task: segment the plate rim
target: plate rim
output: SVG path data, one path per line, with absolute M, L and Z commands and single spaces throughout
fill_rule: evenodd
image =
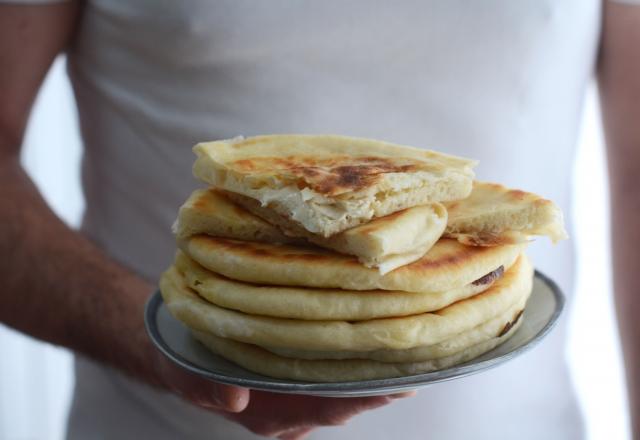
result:
M 389 389 L 409 389 L 413 386 L 419 387 L 461 378 L 485 371 L 498 366 L 532 349 L 554 328 L 566 304 L 566 297 L 555 281 L 536 269 L 533 274 L 550 289 L 555 300 L 555 308 L 548 321 L 532 339 L 511 351 L 496 357 L 473 363 L 468 363 L 431 372 L 399 377 L 358 381 L 330 382 L 307 382 L 295 381 L 283 382 L 283 380 L 260 375 L 263 378 L 241 378 L 211 371 L 186 359 L 167 344 L 160 332 L 157 320 L 158 312 L 164 302 L 159 289 L 149 296 L 145 305 L 144 314 L 145 329 L 154 346 L 170 360 L 182 368 L 210 380 L 225 384 L 243 387 L 256 390 L 285 393 L 322 395 L 323 394 L 353 394 L 382 391 Z

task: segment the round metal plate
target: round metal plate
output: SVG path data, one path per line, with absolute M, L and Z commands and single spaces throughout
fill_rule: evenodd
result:
M 303 382 L 266 377 L 246 370 L 209 351 L 192 337 L 185 326 L 170 315 L 159 292 L 152 295 L 147 303 L 145 311 L 145 324 L 149 335 L 155 345 L 171 360 L 185 369 L 217 382 L 253 389 L 275 392 L 337 397 L 365 396 L 387 394 L 416 389 L 436 383 L 463 377 L 495 367 L 516 357 L 533 347 L 548 334 L 555 324 L 564 306 L 564 296 L 556 284 L 540 272 L 536 271 L 532 293 L 524 312 L 522 325 L 512 337 L 500 346 L 469 362 L 449 368 L 429 373 L 386 379 L 330 383 Z

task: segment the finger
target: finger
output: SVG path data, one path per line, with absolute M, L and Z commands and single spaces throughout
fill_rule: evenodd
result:
M 316 420 L 320 425 L 329 426 L 334 426 L 343 425 L 351 418 L 363 412 L 381 407 L 390 403 L 393 400 L 387 396 L 377 396 L 373 397 L 347 398 L 338 398 L 328 399 L 316 408 Z
M 242 388 L 220 384 L 213 382 L 209 384 L 205 383 L 201 384 L 197 390 L 183 390 L 179 393 L 184 399 L 204 408 L 233 413 L 242 412 L 247 406 L 250 399 L 249 395 L 249 390 Z
M 312 426 L 327 426 L 342 425 L 350 418 L 361 412 L 383 406 L 391 402 L 391 399 L 385 396 L 354 398 L 331 398 L 312 396 L 286 395 L 278 395 L 270 393 L 253 391 L 251 398 L 251 403 L 249 410 L 259 408 L 263 411 L 278 411 L 270 415 L 270 419 L 277 421 L 282 425 L 275 427 L 278 431 L 282 429 L 302 428 Z
M 303 428 L 291 430 L 277 436 L 278 440 L 303 440 L 315 429 L 311 427 L 306 427 L 308 428 Z
M 207 392 L 213 401 L 217 406 L 217 408 L 226 411 L 235 413 L 243 411 L 248 405 L 250 398 L 250 390 L 243 388 L 234 386 L 226 385 L 211 381 L 211 390 Z
M 252 390 L 249 404 L 245 410 L 239 413 L 230 413 L 224 414 L 227 418 L 241 424 L 256 434 L 269 437 L 275 437 L 293 433 L 297 435 L 296 431 L 323 426 L 335 426 L 345 424 L 350 418 L 363 411 L 379 407 L 390 403 L 392 399 L 386 396 L 355 398 L 328 398 L 322 397 L 278 394 Z
M 186 371 L 172 364 L 167 364 L 162 369 L 162 374 L 164 382 L 168 388 L 185 399 L 200 406 L 207 408 L 231 412 L 239 412 L 244 410 L 247 406 L 249 402 L 249 390 L 244 388 L 228 385 L 221 384 L 201 377 L 192 373 Z

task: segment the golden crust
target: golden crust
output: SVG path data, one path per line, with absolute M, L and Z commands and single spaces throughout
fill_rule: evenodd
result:
M 464 198 L 471 190 L 474 161 L 435 152 L 374 140 L 340 136 L 275 135 L 202 143 L 194 147 L 197 158 L 192 171 L 197 178 L 218 188 L 252 198 L 279 215 L 285 217 L 311 233 L 328 237 L 371 220 L 414 206 Z
M 197 235 L 181 243 L 182 250 L 201 265 L 226 277 L 251 283 L 329 288 L 339 288 L 349 290 L 400 290 L 412 292 L 440 292 L 462 287 L 480 278 L 502 265 L 507 267 L 525 247 L 519 245 L 511 246 L 475 247 L 465 246 L 454 240 L 441 239 L 420 259 L 383 275 L 377 270 L 364 267 L 356 258 L 317 248 L 249 242 Z
M 385 173 L 403 173 L 414 172 L 421 169 L 425 169 L 425 164 L 418 160 L 407 158 L 363 157 L 352 157 L 344 155 L 328 158 L 316 158 L 308 156 L 263 157 L 243 159 L 227 163 L 229 169 L 244 174 L 277 173 L 281 179 L 294 183 L 300 188 L 306 187 L 326 196 L 334 196 L 353 191 L 359 191 L 375 185 Z
M 180 208 L 178 216 L 173 228 L 175 234 L 178 241 L 185 239 L 191 236 L 204 233 L 214 236 L 261 242 L 304 243 L 303 239 L 297 239 L 284 234 L 276 227 L 248 212 L 227 198 L 217 190 L 209 188 L 195 190 Z
M 358 257 L 359 261 L 366 266 L 378 268 L 382 274 L 421 258 L 441 236 L 446 225 L 447 214 L 444 205 L 437 203 L 412 207 L 384 217 L 379 217 L 365 224 L 344 231 L 327 238 L 310 233 L 285 217 L 268 208 L 263 208 L 256 200 L 238 194 L 213 190 L 196 190 L 180 210 L 176 228 L 176 232 L 179 240 L 201 233 L 217 237 L 222 237 L 250 241 L 304 244 L 307 240 L 322 247 Z
M 513 336 L 521 324 L 520 319 L 504 334 L 479 343 L 445 357 L 413 362 L 383 362 L 366 359 L 317 360 L 297 359 L 280 356 L 258 346 L 219 337 L 210 333 L 194 330 L 192 332 L 193 336 L 213 352 L 253 372 L 277 378 L 316 382 L 335 382 L 380 379 L 420 374 L 446 368 L 469 361 L 489 351 Z
M 475 162 L 449 155 L 370 139 L 331 135 L 268 135 L 198 144 L 195 149 L 199 156 L 209 155 L 219 167 L 246 176 L 273 176 L 284 182 L 296 184 L 299 189 L 307 187 L 323 195 L 334 196 L 349 192 L 356 192 L 375 185 L 383 174 L 394 173 L 410 173 L 422 170 L 442 174 L 447 168 L 468 174 Z
M 405 316 L 438 310 L 456 302 L 476 295 L 490 288 L 503 274 L 503 270 L 496 270 L 466 286 L 444 292 L 415 293 L 411 292 L 379 290 L 357 291 L 337 289 L 258 285 L 229 279 L 206 269 L 179 251 L 176 256 L 174 266 L 183 277 L 186 284 L 203 298 L 212 303 L 225 308 L 258 315 L 307 320 L 346 320 L 351 321 L 390 317 Z
M 528 242 L 531 235 L 548 235 L 554 242 L 568 238 L 564 229 L 562 212 L 554 203 L 535 194 L 515 189 L 511 189 L 499 184 L 475 181 L 470 195 L 465 199 L 445 203 L 449 216 L 445 236 L 459 240 L 461 243 L 472 246 L 493 246 Z
M 323 351 L 369 351 L 381 349 L 400 350 L 438 343 L 471 329 L 501 314 L 530 295 L 533 281 L 533 270 L 526 257 L 522 256 L 503 277 L 496 281 L 489 289 L 471 297 L 457 302 L 437 311 L 401 317 L 384 318 L 352 322 L 343 320 L 317 321 L 275 318 L 238 312 L 217 306 L 206 301 L 189 288 L 181 274 L 173 266 L 164 273 L 160 281 L 161 293 L 170 312 L 190 328 L 208 332 L 224 337 L 261 346 Z

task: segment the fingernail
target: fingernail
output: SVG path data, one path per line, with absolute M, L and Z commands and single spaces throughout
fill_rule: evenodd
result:
M 247 407 L 249 400 L 249 395 L 243 392 L 238 392 L 234 397 L 234 399 L 229 404 L 228 410 L 232 412 L 242 412 Z
M 387 397 L 390 397 L 392 399 L 399 399 L 416 396 L 417 392 L 412 390 L 413 391 L 410 391 L 399 393 L 392 394 Z

